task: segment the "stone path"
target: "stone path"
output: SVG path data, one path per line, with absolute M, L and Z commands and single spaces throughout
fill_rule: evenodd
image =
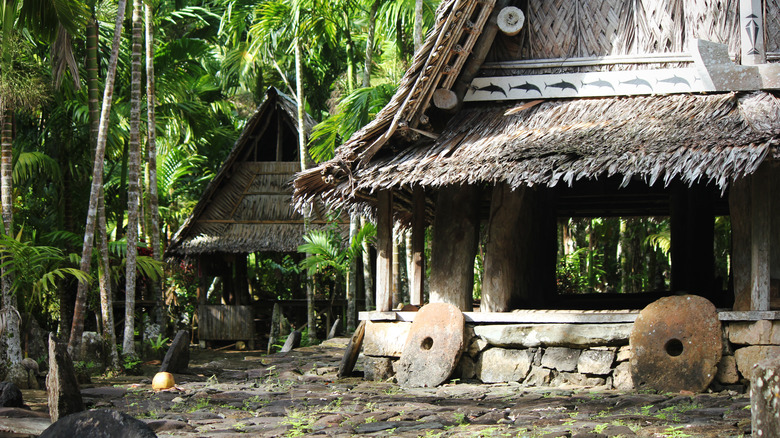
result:
M 297 349 L 289 353 L 266 356 L 250 352 L 193 352 L 189 374 L 176 374 L 177 390 L 156 392 L 151 389 L 151 367 L 149 376 L 98 381 L 81 389 L 87 407 L 117 409 L 148 422 L 159 436 L 205 437 L 356 436 L 446 437 L 672 437 L 738 437 L 750 435 L 749 396 L 732 391 L 692 395 L 625 392 L 595 388 L 554 389 L 548 388 L 525 388 L 517 384 L 474 384 L 466 382 L 451 382 L 436 388 L 404 389 L 391 382 L 369 382 L 356 377 L 337 380 L 336 373 L 347 339 L 336 339 L 317 347 Z M 18 410 L 0 410 L 0 437 L 37 436 L 48 423 L 45 391 L 24 391 L 25 401 L 33 409 L 29 416 Z

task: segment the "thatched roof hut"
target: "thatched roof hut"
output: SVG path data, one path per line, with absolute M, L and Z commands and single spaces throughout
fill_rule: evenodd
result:
M 218 253 L 247 253 L 269 251 L 294 253 L 303 241 L 303 216 L 291 206 L 292 192 L 291 182 L 294 173 L 300 170 L 296 102 L 275 88 L 269 88 L 264 101 L 250 119 L 218 173 L 209 184 L 191 214 L 174 236 L 167 251 L 169 255 L 182 257 Z M 315 123 L 307 114 L 305 122 L 306 130 L 311 129 Z
M 565 195 L 617 199 L 626 184 L 641 185 L 664 199 L 661 206 L 672 219 L 672 289 L 684 290 L 708 289 L 712 275 L 712 255 L 694 256 L 711 239 L 714 214 L 748 215 L 732 220 L 735 240 L 746 230 L 753 245 L 769 239 L 769 226 L 760 216 L 769 212 L 769 184 L 780 135 L 780 65 L 771 63 L 780 59 L 780 1 L 748 2 L 662 0 L 553 2 L 542 0 L 446 0 L 441 3 L 436 22 L 389 104 L 368 124 L 337 150 L 335 158 L 297 175 L 294 193 L 299 206 L 317 200 L 349 205 L 377 218 L 379 249 L 377 300 L 380 311 L 395 307 L 382 289 L 388 281 L 385 236 L 393 218 L 411 225 L 419 235 L 428 223 L 433 223 L 433 248 L 430 284 L 431 301 L 442 300 L 470 310 L 471 265 L 481 222 L 487 222 L 488 246 L 495 244 L 493 262 L 485 260 L 485 281 L 512 296 L 524 295 L 523 306 L 541 296 L 555 295 L 555 225 L 559 195 L 570 187 L 586 189 Z M 750 309 L 769 309 L 769 259 L 751 260 L 763 252 L 747 247 L 733 250 L 734 295 L 749 296 L 749 284 L 760 284 L 761 293 L 748 300 Z M 483 309 L 508 309 L 519 301 L 490 304 L 491 294 L 483 290 Z M 599 181 L 598 193 L 587 190 L 589 181 Z M 766 271 L 748 268 L 766 262 Z
M 396 209 L 409 210 L 412 186 L 437 187 L 453 184 L 507 183 L 514 188 L 524 185 L 553 185 L 617 175 L 627 180 L 637 176 L 651 183 L 659 178 L 667 184 L 677 176 L 688 183 L 711 180 L 724 189 L 730 180 L 752 173 L 774 148 L 780 135 L 779 105 L 775 91 L 747 91 L 712 94 L 677 94 L 591 98 L 526 100 L 539 96 L 529 89 L 520 102 L 462 104 L 463 95 L 476 95 L 474 77 L 515 77 L 519 75 L 647 70 L 692 65 L 694 58 L 686 52 L 701 38 L 726 44 L 733 54 L 740 46 L 738 5 L 734 3 L 644 0 L 637 2 L 614 1 L 555 3 L 533 0 L 518 2 L 485 2 L 470 0 L 451 0 L 442 2 L 436 24 L 402 80 L 398 92 L 376 118 L 337 150 L 336 158 L 300 174 L 295 182 L 297 199 L 302 202 L 321 197 L 333 202 L 353 203 L 373 210 L 376 190 L 393 189 L 400 198 Z M 504 36 L 488 23 L 486 16 L 509 4 L 519 4 L 528 22 L 518 35 Z M 458 111 L 436 108 L 434 91 L 449 89 L 459 96 Z M 765 14 L 767 35 L 780 35 L 780 23 L 775 19 L 780 3 L 770 0 Z M 780 40 L 767 38 L 767 57 L 775 60 Z M 509 90 L 492 90 L 490 97 L 503 100 Z M 454 62 L 457 53 L 473 53 L 468 61 Z M 483 36 L 464 41 L 464 35 L 477 35 Z

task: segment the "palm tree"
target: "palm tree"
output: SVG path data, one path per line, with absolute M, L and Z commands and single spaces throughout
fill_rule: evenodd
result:
M 126 6 L 126 0 L 119 0 L 111 54 L 107 74 L 97 140 L 89 205 L 86 222 L 80 267 L 82 271 L 89 272 L 91 263 L 91 254 L 93 246 L 95 226 L 97 215 L 98 203 L 102 187 L 106 144 L 109 125 L 109 119 L 113 97 L 113 93 L 122 29 Z M 79 348 L 83 331 L 84 314 L 86 305 L 87 282 L 79 282 L 71 331 L 68 344 L 68 350 L 72 358 L 80 355 Z
M 156 103 L 155 92 L 154 65 L 154 46 L 152 6 L 146 2 L 145 7 L 145 27 L 147 88 L 147 175 L 148 205 L 147 214 L 149 218 L 147 230 L 154 260 L 162 261 L 160 238 L 159 203 L 157 173 L 156 120 L 155 107 Z M 154 297 L 157 302 L 156 307 L 156 322 L 162 329 L 164 325 L 163 314 L 163 303 L 162 289 L 159 282 L 154 282 L 152 288 Z
M 125 281 L 126 287 L 124 339 L 123 337 L 123 356 L 135 356 L 134 332 L 135 326 L 136 265 L 137 253 L 140 197 L 139 179 L 140 157 L 140 115 L 142 34 L 141 29 L 141 0 L 134 0 L 132 16 L 132 53 L 131 98 L 130 137 L 128 151 L 128 203 L 126 273 Z

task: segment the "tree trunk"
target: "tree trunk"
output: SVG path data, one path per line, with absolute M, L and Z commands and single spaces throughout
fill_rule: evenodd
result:
M 356 326 L 357 292 L 357 257 L 351 257 L 347 277 L 347 307 L 346 328 L 348 333 L 352 333 Z M 359 223 L 359 218 L 357 214 L 352 214 L 350 217 L 350 246 L 358 233 Z
M 110 111 L 111 107 L 122 28 L 126 6 L 126 0 L 119 0 L 111 55 L 109 61 L 100 120 L 99 130 L 94 163 L 89 205 L 86 222 L 80 269 L 85 272 L 90 272 L 93 243 L 99 195 L 103 185 L 103 171 L 105 159 L 105 151 Z M 74 312 L 73 322 L 68 345 L 68 351 L 75 360 L 75 353 L 80 345 L 83 329 L 84 315 L 86 304 L 86 298 L 88 283 L 79 283 Z
M 108 243 L 108 238 L 106 225 L 104 200 L 101 192 L 98 208 L 98 232 L 100 257 L 99 261 L 100 265 L 99 278 L 101 311 L 103 323 L 103 338 L 108 347 L 109 351 L 110 368 L 116 372 L 121 370 L 117 347 L 117 343 L 114 325 L 113 300 L 113 296 L 111 284 Z
M 419 50 L 422 45 L 423 35 L 422 37 L 423 15 L 423 0 L 415 0 L 415 16 L 413 36 L 414 47 L 415 53 Z
M 372 265 L 371 260 L 370 244 L 365 240 L 363 243 L 363 253 L 362 251 L 363 263 L 364 291 L 365 299 L 365 306 L 366 310 L 374 308 L 374 283 L 371 268 Z M 365 226 L 366 222 L 365 218 L 361 216 L 361 226 Z
M 362 87 L 370 87 L 370 80 L 371 68 L 373 60 L 373 55 L 374 39 L 376 24 L 376 16 L 380 4 L 380 0 L 374 0 L 371 7 L 370 11 L 366 43 L 365 58 L 365 62 L 362 81 Z
M 0 103 L 0 120 L 2 124 L 0 135 L 0 199 L 4 232 L 9 236 L 13 236 L 12 158 L 13 108 L 10 108 L 6 100 L 2 99 Z M 22 359 L 20 329 L 21 322 L 18 318 L 11 316 L 7 319 L 7 356 L 12 365 L 19 365 Z M 12 279 L 5 269 L 2 269 L 2 279 L 0 279 L 0 286 L 3 298 L 3 308 L 7 313 L 17 315 L 17 298 L 11 289 Z M 9 44 L 16 14 L 17 1 L 6 1 L 4 10 L 3 23 L 3 44 Z M 5 75 L 11 68 L 11 50 L 3 50 L 2 71 Z
M 305 130 L 304 121 L 305 105 L 303 87 L 302 57 L 301 48 L 300 35 L 295 35 L 294 47 L 296 78 L 297 116 L 299 140 L 299 156 L 302 172 L 308 168 L 308 155 L 306 149 L 307 136 Z M 316 319 L 314 303 L 314 287 L 313 276 L 307 282 L 307 322 L 309 342 L 312 344 L 316 343 Z M 311 219 L 307 212 L 304 216 L 304 228 L 307 233 L 309 231 Z M 298 21 L 300 14 L 300 9 L 295 14 Z M 298 22 L 296 24 L 296 32 L 300 31 Z
M 139 180 L 140 154 L 140 112 L 142 39 L 141 20 L 141 0 L 134 0 L 132 16 L 132 49 L 131 82 L 130 135 L 128 151 L 128 210 L 126 264 L 126 272 L 125 321 L 123 343 L 123 357 L 135 356 L 134 334 L 135 326 L 136 277 L 138 230 L 140 195 Z
M 161 247 L 157 169 L 156 128 L 156 117 L 155 110 L 156 102 L 154 64 L 154 52 L 153 19 L 151 6 L 147 3 L 145 7 L 146 42 L 147 105 L 147 167 L 148 181 L 146 185 L 148 192 L 149 206 L 147 210 L 149 219 L 148 234 L 148 241 L 151 246 L 154 260 L 162 261 Z M 162 292 L 162 284 L 155 280 L 152 284 L 152 295 L 157 302 L 155 316 L 156 322 L 164 332 L 164 298 Z
M 109 356 L 111 369 L 118 372 L 121 368 L 118 355 L 113 312 L 113 295 L 111 287 L 107 229 L 106 224 L 104 194 L 101 188 L 98 202 L 97 223 L 99 239 L 100 260 L 99 281 L 100 298 L 103 327 L 103 338 L 109 350 Z M 88 97 L 90 128 L 90 142 L 94 150 L 97 144 L 100 120 L 98 72 L 97 54 L 98 52 L 97 21 L 93 11 L 90 21 L 87 26 L 87 75 Z

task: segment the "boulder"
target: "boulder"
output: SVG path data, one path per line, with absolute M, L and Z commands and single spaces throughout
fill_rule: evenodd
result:
M 590 349 L 582 352 L 578 360 L 577 369 L 580 373 L 600 375 L 607 375 L 612 371 L 612 367 L 615 357 L 615 352 L 608 350 L 594 350 Z
M 625 391 L 629 391 L 634 389 L 633 381 L 631 371 L 631 366 L 629 362 L 622 362 L 613 370 L 613 385 L 616 389 Z
M 381 357 L 363 356 L 364 379 L 371 381 L 384 381 L 394 376 L 393 363 L 393 359 L 388 357 Z
M 147 424 L 124 413 L 112 410 L 102 409 L 100 410 L 86 411 L 64 417 L 52 424 L 41 434 L 39 438 L 84 437 L 138 438 L 153 438 L 157 436 Z
M 189 363 L 189 343 L 190 339 L 189 332 L 185 330 L 179 330 L 169 348 L 162 362 L 159 372 L 182 373 L 187 370 Z
M 18 408 L 24 406 L 22 393 L 18 386 L 11 382 L 0 382 L 0 407 L 5 408 L 9 408 L 14 407 Z
M 523 382 L 524 385 L 529 386 L 544 386 L 549 385 L 553 377 L 553 371 L 547 368 L 539 366 L 533 366 Z
M 561 347 L 550 347 L 545 350 L 543 355 L 541 364 L 543 367 L 553 369 L 564 372 L 572 372 L 576 370 L 581 352 L 581 350 Z
M 49 410 L 52 421 L 56 422 L 59 418 L 85 410 L 72 361 L 67 351 L 67 344 L 56 339 L 53 334 L 49 334 L 49 370 L 46 380 Z M 67 435 L 50 435 L 54 436 L 69 436 Z
M 363 353 L 372 356 L 400 357 L 402 353 L 412 325 L 412 322 L 376 322 L 366 321 L 363 343 Z
M 495 347 L 482 352 L 476 366 L 476 377 L 484 383 L 511 382 L 519 382 L 525 379 L 531 367 L 533 356 L 528 350 L 507 349 Z
M 722 384 L 735 384 L 739 382 L 739 373 L 737 369 L 737 363 L 734 356 L 723 356 L 717 366 L 716 380 Z
M 736 350 L 734 354 L 738 370 L 745 379 L 752 380 L 753 366 L 758 363 L 764 360 L 773 358 L 780 357 L 780 346 L 751 346 L 742 348 Z
M 776 322 L 765 320 L 760 320 L 753 322 L 730 322 L 726 329 L 729 341 L 734 344 L 741 345 L 776 345 L 780 344 L 780 322 Z

